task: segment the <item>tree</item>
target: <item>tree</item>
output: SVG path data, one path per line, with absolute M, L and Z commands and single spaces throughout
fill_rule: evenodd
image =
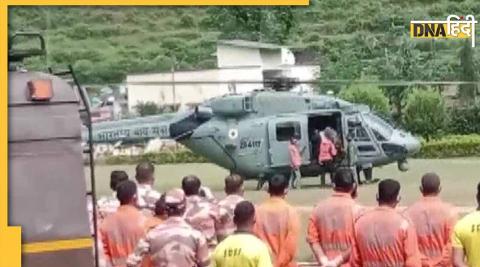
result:
M 376 67 L 376 73 L 382 80 L 389 81 L 414 81 L 421 72 L 419 68 L 421 59 L 418 50 L 416 50 L 414 45 L 407 36 L 403 36 L 398 47 L 391 50 L 387 48 L 385 50 L 385 56 L 377 60 Z M 396 85 L 383 88 L 385 95 L 389 98 L 390 104 L 394 107 L 394 112 L 393 116 L 397 122 L 402 123 L 403 109 L 406 104 L 405 100 L 409 93 L 411 88 L 407 85 Z
M 384 95 L 382 91 L 378 86 L 372 85 L 367 85 L 355 84 L 341 91 L 339 95 L 341 98 L 354 103 L 364 104 L 369 106 L 373 110 L 381 114 L 386 115 L 390 114 L 390 106 L 388 102 L 388 98 Z
M 404 122 L 407 129 L 412 132 L 420 135 L 427 139 L 427 141 L 432 137 L 436 136 L 442 132 L 444 128 L 447 116 L 443 99 L 439 93 L 430 89 L 419 89 L 417 88 L 409 94 L 406 102 Z
M 147 102 L 138 102 L 136 106 L 134 107 L 136 111 L 141 117 L 158 114 L 162 112 L 162 110 L 156 103 L 149 101 Z
M 459 77 L 461 81 L 470 81 L 468 82 L 478 81 L 478 77 L 474 60 L 474 52 L 471 46 L 470 40 L 466 39 L 463 46 L 460 51 L 460 62 Z M 477 86 L 476 84 L 461 84 L 458 93 L 459 98 L 463 103 L 468 104 L 475 102 Z
M 207 12 L 209 16 L 206 20 L 206 25 L 210 28 L 222 31 L 221 38 L 234 39 L 244 39 L 253 41 L 285 43 L 297 23 L 292 9 L 288 7 L 254 8 L 247 7 L 210 7 Z

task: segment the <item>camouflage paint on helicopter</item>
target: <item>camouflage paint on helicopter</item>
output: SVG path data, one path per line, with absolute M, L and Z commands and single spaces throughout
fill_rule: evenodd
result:
M 346 146 L 346 135 L 351 134 L 358 151 L 358 160 L 360 164 L 370 164 L 377 166 L 398 162 L 400 170 L 406 171 L 406 159 L 420 150 L 420 142 L 410 134 L 394 127 L 370 111 L 368 107 L 357 105 L 330 96 L 318 95 L 307 95 L 289 92 L 266 91 L 262 90 L 242 95 L 228 95 L 211 99 L 192 110 L 177 114 L 160 115 L 141 118 L 100 123 L 94 125 L 94 142 L 133 142 L 155 138 L 172 138 L 183 144 L 195 152 L 207 158 L 213 163 L 251 179 L 266 178 L 276 172 L 289 172 L 289 162 L 287 147 L 290 137 L 294 134 L 298 135 L 300 145 L 307 148 L 303 154 L 302 172 L 306 175 L 318 175 L 321 170 L 317 168 L 311 168 L 310 139 L 315 129 L 322 130 L 329 126 L 337 131 L 344 147 Z

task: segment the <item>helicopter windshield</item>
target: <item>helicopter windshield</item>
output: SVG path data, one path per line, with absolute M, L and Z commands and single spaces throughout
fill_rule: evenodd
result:
M 393 127 L 377 116 L 371 113 L 366 113 L 365 115 L 364 113 L 364 118 L 372 129 L 376 137 L 379 141 L 386 141 L 390 139 L 393 133 Z

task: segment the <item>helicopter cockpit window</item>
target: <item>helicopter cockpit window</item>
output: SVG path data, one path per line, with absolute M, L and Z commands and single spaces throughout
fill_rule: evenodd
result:
M 376 130 L 372 128 L 373 134 L 374 132 L 375 137 L 377 140 L 378 141 L 388 141 L 385 137 Z
M 393 127 L 377 116 L 371 113 L 367 113 L 369 114 L 364 114 L 364 117 L 367 122 L 372 129 L 378 141 L 386 141 L 390 139 L 393 133 Z
M 358 141 L 371 141 L 371 140 L 365 128 L 361 126 L 359 126 L 355 128 L 355 140 Z
M 277 141 L 289 141 L 291 137 L 295 135 L 299 136 L 300 139 L 301 137 L 301 133 L 300 128 L 301 130 L 300 123 L 298 122 L 286 122 L 282 123 L 278 123 L 276 126 L 276 135 Z

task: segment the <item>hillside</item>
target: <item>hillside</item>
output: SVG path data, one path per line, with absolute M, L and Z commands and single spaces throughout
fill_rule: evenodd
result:
M 215 66 L 215 41 L 220 38 L 240 38 L 287 44 L 295 51 L 304 53 L 306 58 L 317 58 L 322 67 L 322 77 L 340 79 L 356 79 L 364 75 L 374 75 L 385 78 L 381 69 L 390 58 L 397 57 L 393 65 L 403 59 L 406 45 L 413 62 L 418 68 L 411 77 L 396 76 L 404 79 L 459 80 L 459 50 L 463 43 L 455 40 L 420 41 L 407 39 L 409 20 L 436 19 L 443 20 L 450 14 L 480 14 L 480 0 L 437 1 L 431 0 L 323 0 L 313 2 L 309 7 L 283 8 L 247 8 L 193 7 L 189 8 L 139 7 L 19 7 L 9 8 L 9 27 L 11 32 L 19 30 L 41 31 L 47 40 L 48 58 L 29 59 L 26 63 L 31 68 L 40 69 L 47 65 L 58 65 L 73 64 L 83 83 L 120 83 L 127 73 L 133 73 L 170 70 L 175 60 L 177 69 L 207 68 Z M 479 63 L 479 53 L 475 53 L 475 64 Z

